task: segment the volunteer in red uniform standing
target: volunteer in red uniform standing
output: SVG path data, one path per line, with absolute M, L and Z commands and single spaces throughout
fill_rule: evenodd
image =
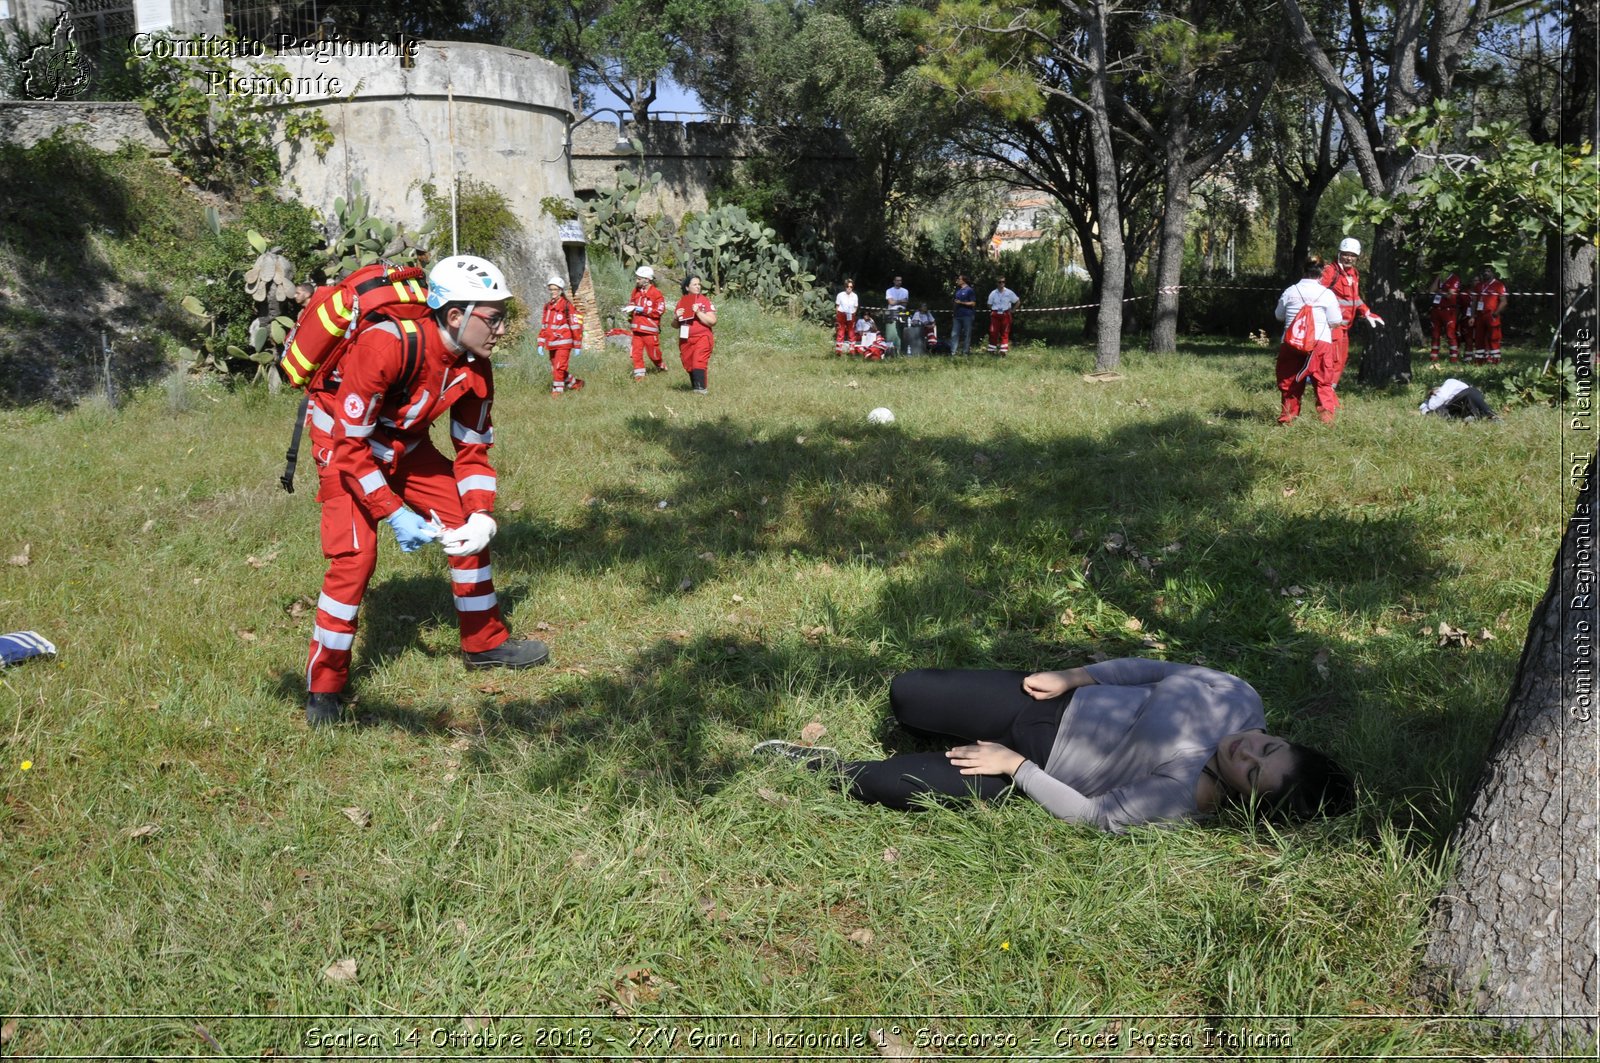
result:
M 1473 361 L 1500 364 L 1502 336 L 1501 316 L 1508 300 L 1508 290 L 1493 266 L 1485 266 L 1480 272 L 1478 281 L 1473 290 Z
M 552 275 L 546 283 L 550 298 L 543 310 L 541 327 L 537 341 L 540 352 L 550 360 L 552 373 L 551 396 L 556 397 L 582 388 L 585 382 L 569 373 L 570 357 L 581 353 L 583 320 L 581 315 L 565 294 L 565 282 L 558 276 Z
M 678 327 L 680 357 L 683 367 L 688 374 L 693 392 L 701 395 L 708 394 L 707 371 L 714 344 L 713 328 L 717 320 L 716 308 L 703 293 L 701 278 L 692 275 L 685 282 L 683 288 L 684 294 L 675 306 L 675 321 Z
M 853 279 L 846 279 L 843 290 L 836 295 L 836 329 L 835 350 L 836 356 L 850 353 L 855 337 L 855 322 L 859 304 L 859 297 L 854 289 Z
M 1447 342 L 1449 362 L 1457 363 L 1459 359 L 1457 322 L 1459 318 L 1462 283 L 1459 275 L 1454 270 L 1445 270 L 1436 277 L 1431 289 L 1431 337 L 1430 362 L 1439 362 L 1442 336 Z
M 505 329 L 505 304 L 512 297 L 502 273 L 491 263 L 469 255 L 440 261 L 429 274 L 428 317 L 417 320 L 376 320 L 365 325 L 332 374 L 309 395 L 308 419 L 319 476 L 322 552 L 329 562 L 317 606 L 307 668 L 307 721 L 312 727 L 335 722 L 340 715 L 360 606 L 377 561 L 377 522 L 388 522 L 403 553 L 416 551 L 438 540 L 447 558 L 466 667 L 529 667 L 548 660 L 549 648 L 537 640 L 511 639 L 497 604 L 487 546 L 495 533 L 496 475 L 487 455 L 492 442 L 492 354 Z M 448 412 L 455 459 L 445 458 L 429 439 L 430 424 Z
M 636 279 L 630 305 L 622 309 L 631 314 L 633 379 L 637 382 L 646 376 L 646 355 L 656 371 L 664 371 L 663 357 L 659 343 L 660 323 L 666 308 L 664 295 L 654 286 L 654 272 L 652 267 L 643 264 L 636 271 Z
M 1340 243 L 1336 262 L 1328 265 L 1321 275 L 1320 282 L 1333 292 L 1342 312 L 1342 324 L 1333 330 L 1332 357 L 1325 370 L 1332 379 L 1318 382 L 1336 388 L 1348 360 L 1350 326 L 1358 315 L 1375 327 L 1384 324 L 1383 319 L 1370 311 L 1361 298 L 1359 288 L 1359 273 L 1355 264 L 1361 253 L 1360 240 L 1346 237 Z
M 1333 293 L 1319 282 L 1324 266 L 1319 256 L 1309 255 L 1304 265 L 1302 279 L 1281 293 L 1274 316 L 1287 325 L 1277 360 L 1276 375 L 1282 403 L 1278 424 L 1288 425 L 1298 417 L 1307 378 L 1314 380 L 1316 402 L 1322 422 L 1333 423 L 1339 403 L 1332 384 L 1327 380 L 1333 355 L 1332 337 L 1335 326 L 1342 320 L 1341 310 Z M 1299 349 L 1291 341 L 1291 334 L 1306 324 L 1297 320 L 1303 308 L 1308 308 L 1311 350 Z

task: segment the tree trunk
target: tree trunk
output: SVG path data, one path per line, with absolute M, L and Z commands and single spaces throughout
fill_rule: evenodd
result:
M 1371 270 L 1363 277 L 1362 296 L 1369 307 L 1387 322 L 1385 326 L 1377 328 L 1358 322 L 1352 323 L 1352 341 L 1365 332 L 1365 344 L 1357 377 L 1363 384 L 1385 386 L 1397 380 L 1409 380 L 1411 371 L 1410 335 L 1414 311 L 1399 276 L 1398 261 L 1400 255 L 1401 237 L 1398 225 L 1390 224 L 1378 228 L 1371 257 Z
M 1097 171 L 1095 177 L 1102 277 L 1097 323 L 1095 372 L 1114 372 L 1119 364 L 1126 272 L 1122 225 L 1118 198 L 1118 172 L 1114 155 L 1108 99 L 1106 12 L 1103 0 L 1092 2 L 1088 28 L 1088 47 L 1092 69 L 1090 98 L 1092 147 Z
M 1166 143 L 1165 181 L 1163 211 L 1158 239 L 1155 307 L 1151 333 L 1151 350 L 1158 353 L 1175 353 L 1176 345 L 1180 285 L 1185 233 L 1190 205 L 1189 173 L 1185 160 L 1189 147 L 1187 110 L 1182 110 Z
M 1595 702 L 1595 639 L 1600 633 L 1600 588 L 1596 588 L 1596 529 L 1600 518 L 1599 469 L 1575 457 L 1579 492 L 1544 599 L 1533 614 L 1517 675 L 1483 773 L 1455 840 L 1461 861 L 1436 907 L 1427 958 L 1483 1013 L 1527 1025 L 1556 1048 L 1591 1049 L 1600 999 L 1596 990 L 1596 942 L 1599 929 L 1596 861 L 1599 704 Z

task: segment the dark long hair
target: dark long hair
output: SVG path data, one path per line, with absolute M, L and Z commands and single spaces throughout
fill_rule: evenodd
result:
M 1318 750 L 1291 742 L 1289 746 L 1294 758 L 1294 764 L 1277 790 L 1260 796 L 1256 803 L 1259 812 L 1273 819 L 1295 821 L 1320 816 L 1331 817 L 1344 814 L 1353 806 L 1355 795 L 1354 781 L 1348 772 L 1330 757 Z

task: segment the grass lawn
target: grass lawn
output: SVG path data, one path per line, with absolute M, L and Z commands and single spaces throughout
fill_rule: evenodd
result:
M 315 1056 L 325 1054 L 873 1057 L 898 1045 L 970 1055 L 1474 1056 L 1518 1047 L 1456 1007 L 1412 988 L 1450 826 L 1478 770 L 1564 525 L 1559 412 L 1541 406 L 1469 426 L 1415 413 L 1422 392 L 1349 392 L 1339 424 L 1277 427 L 1270 352 L 1200 342 L 1176 357 L 1125 356 L 1126 382 L 1087 384 L 1091 351 L 1022 346 L 1006 360 L 934 358 L 875 365 L 832 358 L 825 332 L 727 303 L 706 398 L 689 394 L 681 371 L 630 384 L 624 353 L 583 355 L 584 392 L 552 401 L 526 336 L 505 355 L 496 410 L 501 507 L 495 578 L 514 631 L 551 642 L 556 664 L 528 673 L 464 673 L 440 555 L 385 549 L 363 612 L 352 691 L 359 723 L 310 734 L 303 723 L 302 666 L 322 570 L 309 461 L 292 497 L 276 485 L 295 396 L 176 383 L 113 409 L 0 413 L 0 505 L 13 515 L 0 564 L 0 630 L 39 629 L 61 652 L 0 674 L 0 1009 L 14 1017 L 2 1054 Z M 1344 820 L 1275 833 L 1237 823 L 1109 836 L 1055 821 L 1031 802 L 909 815 L 849 803 L 816 778 L 746 757 L 752 743 L 817 724 L 849 756 L 905 746 L 885 722 L 888 678 L 915 665 L 1053 668 L 1124 654 L 1201 662 L 1243 675 L 1263 693 L 1272 730 L 1332 751 L 1360 776 L 1362 808 Z M 1471 644 L 1440 646 L 1440 623 L 1465 632 Z M 894 426 L 865 424 L 874 406 L 894 409 Z

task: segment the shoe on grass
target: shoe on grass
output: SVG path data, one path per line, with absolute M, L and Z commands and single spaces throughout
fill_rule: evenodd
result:
M 313 728 L 334 724 L 338 722 L 342 714 L 342 699 L 338 693 L 328 692 L 311 692 L 308 697 L 305 710 L 307 725 Z
M 508 639 L 500 645 L 489 650 L 473 653 L 464 651 L 463 656 L 467 669 L 502 668 L 525 668 L 548 663 L 550 656 L 549 647 L 541 641 L 533 639 Z
M 751 751 L 752 756 L 779 758 L 785 759 L 805 768 L 814 771 L 837 766 L 840 760 L 838 751 L 830 747 L 813 746 L 776 739 L 759 742 Z

